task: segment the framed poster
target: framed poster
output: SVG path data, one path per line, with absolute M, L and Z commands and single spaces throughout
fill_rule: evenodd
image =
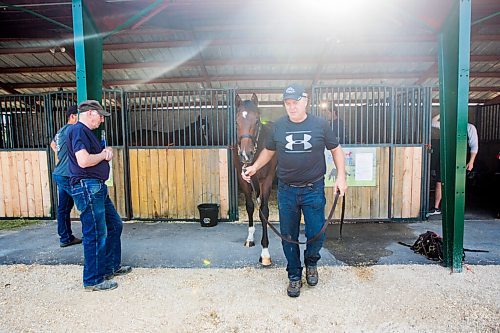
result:
M 356 186 L 377 186 L 376 181 L 376 171 L 377 147 L 372 147 L 346 148 L 342 147 L 345 154 L 345 158 L 347 185 L 351 187 Z M 325 179 L 325 187 L 333 187 L 337 175 L 337 171 L 333 162 L 333 158 L 331 152 L 325 149 L 326 170 Z

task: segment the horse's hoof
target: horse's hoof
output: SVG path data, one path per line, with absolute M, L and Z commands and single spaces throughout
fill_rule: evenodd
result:
M 266 267 L 271 265 L 272 263 L 272 261 L 270 257 L 261 257 L 260 256 L 259 261 L 262 265 Z
M 251 247 L 255 246 L 255 242 L 254 241 L 250 241 L 246 240 L 244 246 L 247 247 Z

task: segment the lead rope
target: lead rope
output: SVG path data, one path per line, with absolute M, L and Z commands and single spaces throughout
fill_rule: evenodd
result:
M 260 201 L 258 197 L 254 200 L 258 203 L 259 211 L 259 216 L 263 225 L 268 225 L 273 232 L 283 240 L 289 243 L 297 244 L 298 245 L 309 244 L 319 239 L 326 230 L 329 224 L 332 220 L 333 214 L 336 208 L 340 195 L 341 194 L 337 191 L 335 195 L 335 198 L 328 217 L 325 221 L 323 225 L 321 230 L 313 237 L 307 241 L 303 242 L 292 240 L 290 236 L 289 237 L 285 237 L 277 230 L 275 226 L 270 223 L 265 217 L 261 210 Z M 344 220 L 345 210 L 345 193 L 342 202 L 341 211 L 340 226 L 339 239 L 342 239 L 342 232 Z M 255 187 L 251 179 L 250 183 L 253 191 L 253 193 L 256 193 Z M 243 164 L 243 171 L 245 171 L 247 164 Z

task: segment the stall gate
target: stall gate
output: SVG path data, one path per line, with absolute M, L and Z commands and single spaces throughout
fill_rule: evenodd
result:
M 191 220 L 198 217 L 197 205 L 203 203 L 220 203 L 220 218 L 234 221 L 237 216 L 237 188 L 231 148 L 235 141 L 234 110 L 235 91 L 220 89 L 208 90 L 141 92 L 103 91 L 102 105 L 111 113 L 104 126 L 107 144 L 114 148 L 115 155 L 112 164 L 110 195 L 120 215 L 124 218 L 134 219 Z M 419 218 L 427 208 L 428 184 L 428 158 L 426 149 L 430 134 L 430 88 L 415 87 L 401 88 L 382 86 L 333 87 L 313 87 L 311 111 L 328 119 L 348 153 L 348 167 L 352 173 L 349 177 L 352 182 L 347 199 L 347 217 L 355 219 L 380 219 Z M 0 218 L 21 217 L 54 218 L 57 197 L 56 187 L 50 176 L 57 160 L 48 146 L 57 130 L 66 122 L 64 110 L 77 100 L 74 93 L 58 92 L 41 95 L 0 95 Z M 368 172 L 372 179 L 367 183 L 357 179 L 355 163 L 359 157 L 373 156 L 373 172 Z M 327 191 L 329 199 L 334 194 Z
M 312 88 L 312 112 L 329 120 L 346 153 L 346 163 L 349 189 L 346 198 L 346 219 L 408 219 L 423 218 L 428 206 L 429 159 L 427 149 L 430 139 L 431 91 L 429 87 L 410 87 L 398 88 L 386 86 L 320 86 Z M 327 195 L 327 207 L 332 206 L 333 190 L 330 186 L 326 191 Z M 339 219 L 339 211 L 336 216 Z

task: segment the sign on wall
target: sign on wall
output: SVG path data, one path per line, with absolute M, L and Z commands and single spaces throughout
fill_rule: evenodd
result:
M 361 148 L 343 148 L 345 159 L 347 182 L 347 186 L 376 186 L 376 158 L 377 160 L 376 151 L 376 147 L 365 147 Z M 327 170 L 325 176 L 325 187 L 333 187 L 337 175 L 337 171 L 333 162 L 333 158 L 331 152 L 325 149 L 325 157 Z

